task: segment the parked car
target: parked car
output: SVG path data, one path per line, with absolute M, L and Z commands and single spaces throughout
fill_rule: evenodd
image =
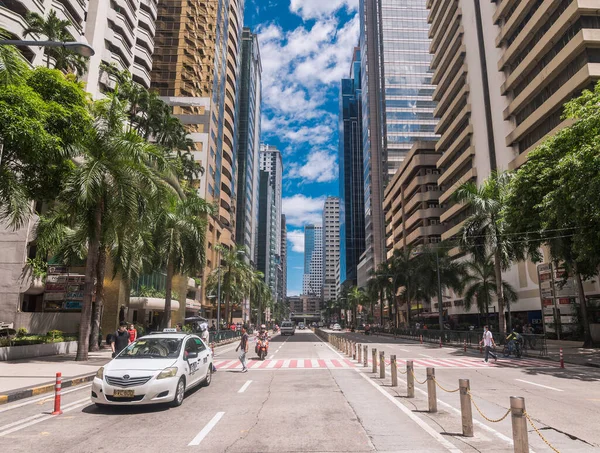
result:
M 341 331 L 342 329 L 340 325 L 340 324 L 337 323 L 333 325 L 332 330 L 337 331 Z

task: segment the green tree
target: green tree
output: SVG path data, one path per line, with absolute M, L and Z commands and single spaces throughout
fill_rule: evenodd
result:
M 64 42 L 75 41 L 68 29 L 71 24 L 69 20 L 61 20 L 57 15 L 55 10 L 51 10 L 47 18 L 46 18 L 35 12 L 27 12 L 26 19 L 28 26 L 22 33 L 24 38 L 31 35 L 44 35 L 48 41 Z M 47 68 L 50 68 L 51 56 L 55 61 L 55 69 L 75 72 L 80 75 L 84 73 L 87 69 L 87 58 L 83 57 L 68 49 L 61 47 L 44 49 L 47 56 Z
M 71 157 L 92 128 L 92 119 L 88 111 L 88 98 L 81 84 L 75 82 L 58 71 L 38 68 L 26 73 L 26 77 L 20 84 L 0 86 L 0 220 L 6 220 L 14 229 L 22 226 L 31 213 L 32 200 L 41 201 L 52 201 L 60 191 L 68 174 L 73 168 Z
M 569 273 L 575 277 L 578 286 L 580 314 L 584 335 L 584 346 L 589 347 L 592 342 L 583 283 L 584 278 L 597 277 L 600 261 L 600 200 L 598 196 L 600 185 L 600 87 L 598 83 L 593 91 L 585 90 L 582 95 L 566 104 L 564 118 L 575 122 L 547 140 L 529 154 L 527 162 L 519 168 L 511 183 L 507 200 L 506 215 L 510 227 L 510 232 L 522 246 L 532 260 L 537 261 L 541 260 L 540 246 L 548 246 L 552 260 L 566 267 Z
M 506 234 L 508 226 L 503 211 L 505 207 L 510 173 L 494 173 L 479 186 L 472 182 L 467 182 L 458 188 L 453 197 L 455 202 L 465 204 L 470 213 L 460 231 L 460 246 L 463 251 L 471 253 L 481 261 L 490 254 L 492 254 L 496 281 L 502 281 L 502 271 L 508 269 L 512 260 L 515 256 L 513 241 Z M 506 331 L 504 315 L 504 297 L 502 285 L 496 285 L 496 296 L 499 308 L 499 329 L 503 335 Z
M 29 69 L 21 54 L 15 46 L 0 46 L 0 88 L 9 85 L 17 85 L 23 83 L 29 71 Z M 10 36 L 4 29 L 0 28 L 0 40 L 6 40 L 10 39 Z
M 195 191 L 189 191 L 183 199 L 173 195 L 167 198 L 166 202 L 162 209 L 156 212 L 156 217 L 153 222 L 154 244 L 160 268 L 166 269 L 166 283 L 165 310 L 161 328 L 169 327 L 171 321 L 172 279 L 176 274 L 197 275 L 201 273 L 206 263 L 205 250 L 207 216 L 213 213 L 212 206 L 196 195 Z
M 364 304 L 366 300 L 366 297 L 362 289 L 357 287 L 353 287 L 347 292 L 348 308 L 352 311 L 353 325 L 358 328 L 357 322 L 358 314 L 358 306 Z
M 465 310 L 470 311 L 474 303 L 477 305 L 478 313 L 486 315 L 486 323 L 490 325 L 489 314 L 489 307 L 493 304 L 494 296 L 498 294 L 495 266 L 491 255 L 482 260 L 475 258 L 464 263 L 466 273 L 463 279 L 463 285 L 465 289 L 463 297 Z M 502 285 L 506 304 L 514 303 L 519 299 L 515 290 L 510 284 L 503 280 Z M 499 311 L 499 319 L 502 317 Z

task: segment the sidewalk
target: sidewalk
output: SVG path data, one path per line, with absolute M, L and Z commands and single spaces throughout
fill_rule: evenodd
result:
M 0 405 L 29 397 L 54 391 L 56 372 L 62 372 L 62 389 L 92 381 L 99 367 L 111 361 L 112 352 L 108 349 L 104 349 L 98 352 L 90 352 L 88 362 L 75 362 L 75 354 L 68 354 L 10 361 L 0 361 Z M 219 354 L 219 349 L 223 347 L 240 341 L 237 339 L 227 340 L 215 346 L 215 355 Z

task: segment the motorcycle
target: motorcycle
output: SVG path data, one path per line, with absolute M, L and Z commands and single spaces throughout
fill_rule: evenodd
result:
M 268 353 L 269 342 L 267 338 L 257 338 L 256 352 L 260 360 L 264 360 L 267 357 Z

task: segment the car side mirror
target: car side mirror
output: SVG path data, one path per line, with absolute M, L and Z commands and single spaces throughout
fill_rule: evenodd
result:
M 198 358 L 198 353 L 196 352 L 190 352 L 188 353 L 186 358 L 189 360 L 189 359 L 193 359 Z

